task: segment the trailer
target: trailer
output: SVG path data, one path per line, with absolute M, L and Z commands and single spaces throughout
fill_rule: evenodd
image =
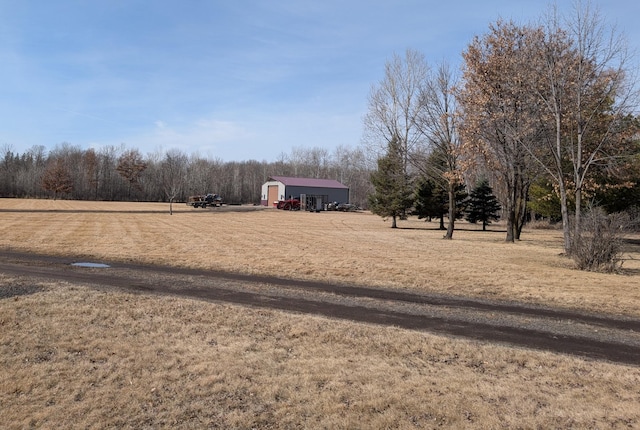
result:
M 186 204 L 194 208 L 198 208 L 215 207 L 222 206 L 223 202 L 222 197 L 217 194 L 210 193 L 206 195 L 200 195 L 190 196 Z

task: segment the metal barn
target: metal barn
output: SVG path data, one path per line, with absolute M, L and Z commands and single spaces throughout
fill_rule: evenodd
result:
M 261 198 L 261 204 L 265 206 L 275 206 L 278 201 L 293 198 L 299 199 L 304 195 L 307 202 L 312 197 L 315 205 L 321 206 L 332 202 L 345 203 L 349 203 L 349 188 L 343 184 L 335 180 L 291 177 L 279 176 L 271 176 L 267 182 L 262 185 Z

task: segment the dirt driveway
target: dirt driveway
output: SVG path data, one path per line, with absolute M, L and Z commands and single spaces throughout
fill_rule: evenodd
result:
M 398 290 L 374 288 L 363 286 L 303 281 L 161 266 L 100 262 L 110 264 L 108 268 L 81 267 L 73 264 L 87 260 L 70 257 L 56 257 L 6 251 L 0 251 L 0 273 L 21 278 L 35 278 L 87 285 L 100 289 L 115 289 L 146 294 L 171 295 L 215 302 L 221 302 L 323 316 L 373 324 L 388 325 L 482 341 L 575 355 L 597 360 L 606 360 L 625 364 L 640 365 L 640 320 L 610 315 L 598 315 L 504 301 L 475 300 L 452 296 L 419 294 Z M 33 293 L 36 289 L 15 288 L 11 286 L 0 286 L 0 299 L 16 295 Z

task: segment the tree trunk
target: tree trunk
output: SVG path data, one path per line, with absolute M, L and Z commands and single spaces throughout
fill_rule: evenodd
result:
M 516 201 L 514 181 L 512 181 L 512 188 L 508 194 L 505 211 L 507 215 L 507 230 L 506 235 L 505 242 L 514 243 L 516 236 L 516 208 L 515 210 Z
M 454 228 L 455 222 L 456 198 L 456 185 L 451 179 L 448 183 L 448 195 L 449 199 L 448 216 L 448 222 L 447 231 L 443 239 L 452 239 Z
M 559 187 L 561 208 L 562 224 L 563 229 L 564 247 L 565 254 L 570 254 L 572 241 L 571 240 L 571 235 L 569 217 L 566 186 L 563 179 L 559 179 Z
M 582 198 L 581 187 L 577 185 L 575 192 L 575 209 L 573 231 L 572 243 L 579 239 L 582 233 L 581 218 L 581 200 Z
M 520 240 L 521 233 L 524 225 L 526 221 L 526 215 L 527 201 L 529 186 L 525 181 L 525 178 L 521 176 L 518 182 L 517 193 L 515 204 L 514 234 L 514 240 Z
M 392 218 L 392 223 L 391 228 L 397 228 L 397 222 L 396 217 L 397 219 L 396 215 L 393 215 Z
M 513 207 L 512 207 L 508 209 L 507 214 L 507 233 L 505 241 L 506 242 L 514 243 L 516 234 L 515 233 L 515 211 Z
M 512 160 L 505 168 L 503 175 L 504 180 L 507 187 L 507 195 L 505 211 L 507 215 L 507 229 L 505 242 L 514 243 L 517 236 L 517 211 L 516 207 L 518 200 L 519 190 L 518 192 L 519 184 L 517 167 Z M 506 152 L 509 148 L 509 145 L 504 145 Z
M 584 123 L 579 116 L 577 123 L 578 123 L 578 128 L 576 150 L 576 157 L 574 163 L 574 174 L 575 194 L 574 192 L 575 200 L 575 206 L 572 244 L 577 242 L 581 235 L 581 206 L 583 178 L 583 169 L 582 164 Z M 580 117 L 580 110 L 577 111 Z

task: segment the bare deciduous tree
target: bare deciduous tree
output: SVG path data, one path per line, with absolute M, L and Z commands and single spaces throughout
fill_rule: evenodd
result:
M 91 198 L 98 199 L 99 173 L 99 161 L 98 156 L 95 150 L 89 148 L 84 154 L 83 160 L 85 168 L 85 173 L 86 179 L 91 191 Z
M 457 103 L 453 93 L 457 80 L 448 64 L 444 63 L 439 66 L 436 74 L 429 75 L 422 93 L 422 107 L 416 117 L 416 126 L 425 137 L 427 146 L 412 156 L 413 164 L 428 178 L 434 181 L 445 189 L 449 197 L 448 212 L 448 224 L 444 239 L 452 239 L 456 216 L 456 193 L 463 180 L 460 162 L 462 157 L 460 136 L 458 129 L 458 120 Z
M 626 118 L 637 99 L 627 65 L 629 57 L 625 39 L 614 30 L 608 29 L 596 10 L 588 3 L 584 4 L 577 2 L 573 18 L 561 19 L 555 8 L 546 16 L 545 38 L 540 49 L 540 68 L 538 76 L 537 95 L 553 122 L 544 141 L 547 152 L 553 159 L 553 164 L 541 162 L 556 184 L 560 195 L 565 251 L 571 253 L 572 241 L 580 235 L 583 192 L 592 172 L 599 164 L 614 162 L 619 155 L 620 133 Z M 572 189 L 574 198 L 573 219 L 570 219 L 569 194 Z
M 333 159 L 334 178 L 340 182 L 349 186 L 350 202 L 363 207 L 367 201 L 367 196 L 373 192 L 373 187 L 370 181 L 370 173 L 376 168 L 368 164 L 368 160 L 363 149 L 359 148 L 351 149 L 343 146 L 339 146 L 334 150 Z
M 424 134 L 417 125 L 417 121 L 423 110 L 423 96 L 429 72 L 429 68 L 423 55 L 417 51 L 407 50 L 403 58 L 396 54 L 385 66 L 385 76 L 377 86 L 372 87 L 369 97 L 369 108 L 364 120 L 364 139 L 371 149 L 376 158 L 386 151 L 391 143 L 396 141 L 401 153 L 405 177 L 409 172 L 409 159 L 412 152 L 423 145 L 426 139 Z
M 169 209 L 171 216 L 173 213 L 173 202 L 183 191 L 187 175 L 187 169 L 188 157 L 183 153 L 176 149 L 166 151 L 161 168 L 161 175 L 164 191 L 169 201 Z

